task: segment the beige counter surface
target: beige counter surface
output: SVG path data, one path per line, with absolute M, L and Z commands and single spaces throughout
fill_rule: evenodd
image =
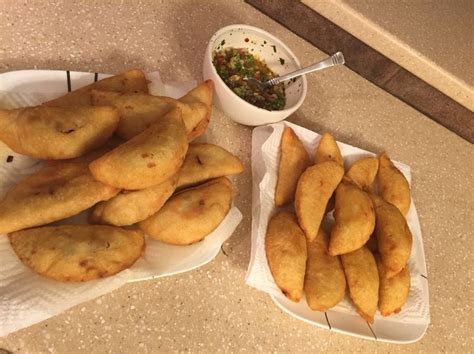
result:
M 388 0 L 301 0 L 306 4 L 336 24 L 434 87 L 469 109 L 474 111 L 474 49 L 471 30 L 474 26 L 474 2 L 470 0 L 402 0 L 398 1 Z
M 415 344 L 404 346 L 357 339 L 314 327 L 290 317 L 279 310 L 267 295 L 245 285 L 244 279 L 250 253 L 251 183 L 250 163 L 251 129 L 235 124 L 215 108 L 207 137 L 209 141 L 218 143 L 240 156 L 247 170 L 235 179 L 237 190 L 236 204 L 244 214 L 244 220 L 213 262 L 199 269 L 177 276 L 126 285 L 117 291 L 73 308 L 58 316 L 0 339 L 0 348 L 15 352 L 148 352 L 177 350 L 206 351 L 289 351 L 293 352 L 326 350 L 367 351 L 466 351 L 473 347 L 472 278 L 472 241 L 474 197 L 472 145 L 344 67 L 340 67 L 308 76 L 308 96 L 300 110 L 289 120 L 318 132 L 331 131 L 338 140 L 376 152 L 387 151 L 393 158 L 412 166 L 413 194 L 420 217 L 427 261 L 430 290 L 431 323 L 424 338 Z M 200 79 L 203 53 L 208 39 L 220 27 L 234 23 L 245 23 L 258 26 L 275 34 L 293 50 L 304 65 L 323 58 L 324 54 L 246 4 L 234 1 L 180 2 L 157 1 L 65 2 L 59 3 L 0 1 L 0 72 L 23 69 L 62 69 L 114 73 L 136 66 L 148 71 L 160 70 L 165 80 Z

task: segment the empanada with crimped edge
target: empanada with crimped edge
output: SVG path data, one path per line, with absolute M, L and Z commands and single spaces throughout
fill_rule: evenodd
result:
M 16 254 L 24 264 L 37 273 L 48 278 L 64 282 L 81 282 L 111 276 L 133 265 L 142 254 L 145 248 L 144 235 L 140 230 L 127 230 L 116 227 L 100 225 L 62 225 L 60 226 L 50 226 L 18 231 L 9 235 L 11 245 Z
M 119 92 L 148 93 L 148 83 L 145 75 L 143 71 L 138 69 L 132 69 L 122 73 L 111 77 L 105 78 L 86 86 L 80 88 L 58 98 L 43 103 L 43 105 L 52 106 L 62 106 L 64 107 L 80 105 L 91 105 L 91 90 L 99 90 Z
M 280 159 L 278 169 L 277 183 L 275 190 L 275 206 L 281 206 L 294 200 L 298 181 L 301 175 L 311 163 L 309 156 L 304 146 L 292 129 L 287 126 L 283 131 L 280 146 Z
M 204 182 L 210 179 L 225 176 L 235 175 L 242 172 L 244 167 L 239 158 L 235 156 L 223 148 L 217 145 L 208 143 L 196 143 L 190 144 L 183 164 L 178 173 L 178 181 L 177 188 L 183 187 L 187 187 Z
M 275 282 L 286 297 L 297 303 L 302 298 L 307 257 L 307 249 L 305 236 L 298 224 L 296 216 L 292 213 L 287 211 L 278 211 L 269 221 L 265 238 L 265 250 L 268 263 Z
M 148 235 L 152 238 L 167 243 L 177 245 L 188 245 L 199 241 L 216 229 L 226 216 L 230 209 L 233 197 L 233 190 L 231 182 L 225 177 L 221 177 L 196 187 L 184 190 L 172 196 L 158 212 L 145 220 L 139 223 L 139 227 Z
M 112 107 L 93 107 L 89 106 L 59 107 L 36 106 L 9 110 L 0 110 L 0 139 L 16 152 L 21 154 L 40 159 L 50 160 L 69 159 L 81 156 L 103 145 L 114 132 L 119 121 L 118 111 Z
M 144 131 L 95 160 L 91 162 L 89 166 L 94 178 L 106 184 L 119 188 L 129 190 L 145 189 L 161 183 L 177 173 L 183 162 L 188 148 L 188 142 L 186 132 L 179 108 L 175 108 Z
M 118 226 L 132 225 L 145 219 L 157 212 L 171 196 L 176 189 L 177 175 L 176 175 L 163 182 L 155 186 L 140 190 L 130 191 L 123 190 L 116 196 L 108 200 L 95 205 L 89 217 L 90 222 L 96 224 L 108 224 Z
M 341 255 L 341 259 L 349 290 L 350 296 L 360 316 L 370 323 L 373 323 L 379 297 L 379 276 L 375 258 L 365 245 L 357 250 L 346 254 Z
M 8 192 L 0 202 L 0 233 L 7 233 L 31 227 L 43 225 L 75 215 L 101 201 L 110 199 L 118 193 L 120 190 L 95 180 L 89 170 L 87 163 L 57 162 L 53 165 L 47 166 L 22 180 Z

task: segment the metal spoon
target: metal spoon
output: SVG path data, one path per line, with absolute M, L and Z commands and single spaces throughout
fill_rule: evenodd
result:
M 304 68 L 295 71 L 285 75 L 274 78 L 264 82 L 258 80 L 250 77 L 245 77 L 242 79 L 246 81 L 250 84 L 258 87 L 262 90 L 278 84 L 281 82 L 309 73 L 316 71 L 322 70 L 336 65 L 341 65 L 345 63 L 345 60 L 342 52 L 338 52 L 319 62 Z

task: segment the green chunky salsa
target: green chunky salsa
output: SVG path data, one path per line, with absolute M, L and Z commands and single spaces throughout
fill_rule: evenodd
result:
M 218 74 L 224 81 L 229 88 L 240 97 L 253 105 L 270 111 L 283 109 L 285 105 L 285 88 L 283 83 L 261 90 L 255 85 L 250 85 L 243 78 L 254 78 L 263 82 L 278 76 L 270 70 L 266 63 L 256 58 L 245 48 L 226 48 L 226 49 L 214 52 L 213 62 Z

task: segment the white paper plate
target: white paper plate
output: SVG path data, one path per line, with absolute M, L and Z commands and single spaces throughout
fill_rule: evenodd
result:
M 51 317 L 75 305 L 113 291 L 126 283 L 183 273 L 201 266 L 211 261 L 219 252 L 223 243 L 229 238 L 242 219 L 242 215 L 236 207 L 232 207 L 228 214 L 219 227 L 199 243 L 184 247 L 165 244 L 148 238 L 145 254 L 130 268 L 114 276 L 84 283 L 61 283 L 46 279 L 34 273 L 21 263 L 13 252 L 6 236 L 0 234 L 0 259 L 2 263 L 0 270 L 0 337 Z M 34 70 L 26 70 L 0 74 L 0 107 L 11 108 L 38 104 L 94 82 L 109 75 L 77 72 Z M 9 188 L 25 176 L 32 173 L 42 166 L 40 161 L 15 153 L 0 141 L 0 199 Z M 196 82 L 174 83 L 163 84 L 160 79 L 158 73 L 151 73 L 146 76 L 151 81 L 149 93 L 180 97 L 195 86 Z M 84 212 L 60 223 L 84 223 L 88 213 Z M 6 163 L 9 156 L 13 156 L 13 161 Z
M 281 134 L 284 128 L 288 126 L 292 128 L 303 143 L 308 152 L 313 152 L 320 139 L 320 135 L 302 127 L 286 122 L 282 122 L 254 129 L 252 144 L 253 202 L 252 239 L 252 249 L 251 258 L 246 280 L 249 285 L 269 293 L 275 304 L 285 312 L 301 320 L 319 327 L 362 338 L 395 343 L 411 343 L 420 339 L 424 334 L 430 321 L 429 310 L 428 284 L 423 246 L 419 221 L 413 201 L 407 217 L 407 221 L 413 235 L 413 244 L 412 253 L 409 263 L 412 285 L 407 303 L 399 314 L 388 317 L 383 317 L 377 312 L 374 323 L 370 325 L 357 314 L 346 291 L 346 297 L 339 305 L 324 313 L 310 310 L 304 298 L 298 304 L 288 300 L 281 292 L 275 284 L 269 268 L 264 248 L 264 240 L 268 221 L 276 209 L 274 202 L 274 191 L 276 184 Z M 373 153 L 343 143 L 337 142 L 345 161 L 346 166 L 363 156 L 373 156 Z M 395 162 L 397 166 L 405 175 L 410 183 L 411 178 L 409 166 Z

